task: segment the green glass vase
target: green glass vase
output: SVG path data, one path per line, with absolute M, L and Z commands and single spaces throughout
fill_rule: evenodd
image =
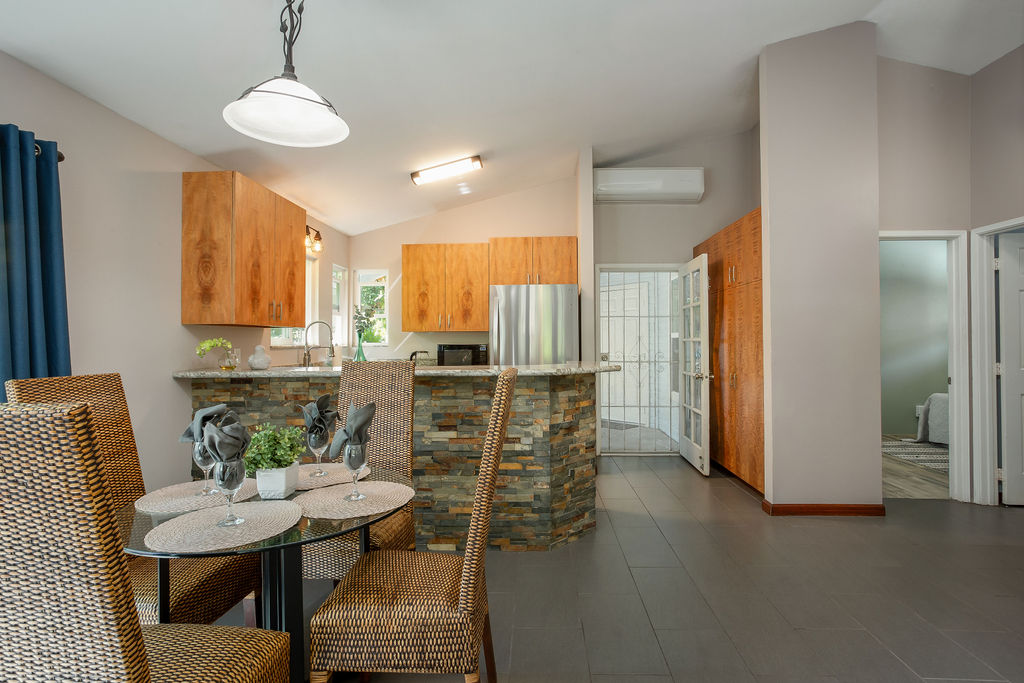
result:
M 363 345 L 363 337 L 362 333 L 357 333 L 357 348 L 353 360 L 356 361 L 366 361 L 367 359 L 364 353 L 362 343 Z

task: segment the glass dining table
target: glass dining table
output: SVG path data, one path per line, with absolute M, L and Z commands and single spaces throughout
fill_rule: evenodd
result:
M 358 533 L 360 552 L 367 552 L 370 540 L 370 525 L 394 514 L 405 505 L 401 505 L 377 514 L 341 519 L 324 519 L 303 517 L 290 529 L 260 541 L 236 547 L 210 551 L 184 552 L 165 552 L 152 549 L 145 544 L 145 536 L 158 525 L 183 514 L 153 514 L 138 511 L 132 503 L 116 512 L 125 553 L 156 559 L 158 568 L 157 581 L 160 623 L 168 623 L 170 619 L 170 558 L 211 557 L 259 553 L 261 557 L 263 594 L 263 628 L 287 632 L 290 636 L 290 681 L 305 681 L 307 657 L 305 651 L 302 588 L 302 546 L 330 539 L 349 533 Z M 412 487 L 412 481 L 406 476 L 375 467 L 362 481 L 387 481 Z M 290 500 L 306 491 L 297 491 L 286 499 Z M 258 495 L 245 502 L 261 501 Z M 341 489 L 347 489 L 352 485 L 338 484 Z

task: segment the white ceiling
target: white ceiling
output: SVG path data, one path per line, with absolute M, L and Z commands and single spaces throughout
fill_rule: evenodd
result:
M 298 78 L 332 101 L 353 131 L 345 143 L 322 149 L 287 149 L 251 140 L 230 129 L 221 118 L 221 108 L 245 88 L 280 72 L 282 61 L 277 17 L 284 0 L 176 0 L 169 2 L 98 0 L 0 0 L 0 48 L 143 126 L 222 167 L 237 169 L 306 206 L 314 216 L 351 235 L 451 207 L 573 175 L 579 146 L 593 145 L 598 163 L 634 157 L 695 137 L 748 130 L 756 121 L 756 58 L 765 44 L 861 19 L 879 23 L 879 52 L 884 56 L 970 74 L 1024 42 L 1024 0 L 505 0 L 306 0 L 305 25 L 295 49 Z M 460 196 L 453 181 L 414 187 L 409 172 L 471 154 L 483 155 L 484 169 L 464 178 L 474 192 Z

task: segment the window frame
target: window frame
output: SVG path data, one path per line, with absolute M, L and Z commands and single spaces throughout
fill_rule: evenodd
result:
M 359 306 L 362 299 L 361 294 L 363 286 L 376 286 L 374 285 L 364 285 L 360 282 L 360 278 L 363 273 L 378 273 L 384 277 L 383 289 L 384 299 L 383 311 L 375 315 L 374 319 L 381 319 L 385 322 L 383 326 L 384 336 L 383 341 L 375 342 L 363 341 L 363 346 L 383 347 L 388 346 L 390 341 L 389 321 L 390 305 L 390 271 L 386 268 L 361 268 L 355 270 L 353 293 L 353 309 Z M 353 344 L 358 342 L 354 325 L 351 331 Z

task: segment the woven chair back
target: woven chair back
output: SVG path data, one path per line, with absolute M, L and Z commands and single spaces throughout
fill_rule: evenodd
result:
M 481 604 L 486 604 L 486 587 L 484 578 L 486 550 L 495 488 L 511 409 L 512 399 L 518 371 L 515 367 L 503 371 L 497 378 L 487 432 L 485 438 L 464 556 L 459 599 L 459 610 L 465 612 L 472 612 Z
M 9 401 L 23 403 L 90 403 L 104 467 L 115 510 L 133 502 L 146 493 L 138 452 L 121 377 L 116 373 L 8 380 L 5 385 Z
M 20 681 L 150 681 L 150 677 L 140 625 L 100 453 L 100 445 L 88 405 L 0 404 L 0 499 L 4 500 L 0 524 L 0 642 L 4 643 L 3 669 Z
M 338 404 L 340 425 L 344 425 L 350 404 L 361 407 L 371 402 L 376 403 L 376 412 L 369 431 L 369 446 L 367 450 L 367 460 L 371 468 L 381 468 L 412 477 L 412 437 L 414 382 L 414 363 L 406 361 L 342 361 Z

